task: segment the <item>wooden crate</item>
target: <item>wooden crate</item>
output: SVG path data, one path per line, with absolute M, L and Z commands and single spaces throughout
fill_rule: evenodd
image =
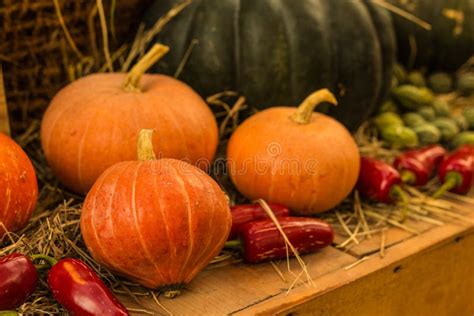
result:
M 347 252 L 331 247 L 317 253 L 303 257 L 315 286 L 299 283 L 288 292 L 294 277 L 287 269 L 285 261 L 278 264 L 287 281 L 282 280 L 270 263 L 251 265 L 245 263 L 204 270 L 178 298 L 171 300 L 160 297 L 160 303 L 170 312 L 175 315 L 267 315 L 271 314 L 286 315 L 312 314 L 321 315 L 474 315 L 474 209 L 459 205 L 459 210 L 471 219 L 473 223 L 459 222 L 447 223 L 441 226 L 435 226 L 420 222 L 411 224 L 423 233 L 414 235 L 396 228 L 389 229 L 386 233 L 386 249 L 384 259 L 378 253 L 380 238 L 375 236 Z M 159 314 L 167 314 L 151 297 L 142 298 L 139 304 L 124 296 L 123 301 L 127 307 L 145 308 Z M 295 274 L 301 272 L 294 259 L 289 261 Z M 364 261 L 349 269 L 350 265 L 365 257 Z

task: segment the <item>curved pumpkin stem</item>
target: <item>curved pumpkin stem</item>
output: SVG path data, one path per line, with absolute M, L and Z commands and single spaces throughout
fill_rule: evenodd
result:
M 323 102 L 327 102 L 333 105 L 337 105 L 337 101 L 334 95 L 327 89 L 321 89 L 309 95 L 298 107 L 295 113 L 291 117 L 293 121 L 299 124 L 308 124 L 311 120 L 311 116 L 316 106 Z
M 135 65 L 130 71 L 127 75 L 124 86 L 124 90 L 128 91 L 132 91 L 136 92 L 141 91 L 139 86 L 142 75 L 154 64 L 160 59 L 169 51 L 169 47 L 161 44 L 155 44 Z
M 156 157 L 153 148 L 152 136 L 154 131 L 151 129 L 142 129 L 139 134 L 137 144 L 137 153 L 138 159 L 139 161 L 156 160 Z

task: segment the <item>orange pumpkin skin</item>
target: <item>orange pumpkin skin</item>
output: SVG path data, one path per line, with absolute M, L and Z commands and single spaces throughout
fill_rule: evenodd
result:
M 19 231 L 26 226 L 36 205 L 38 194 L 37 180 L 33 166 L 25 152 L 12 139 L 1 133 L 0 134 L 0 220 L 8 231 L 13 232 Z M 5 229 L 0 225 L 0 239 L 5 233 Z
M 351 135 L 343 125 L 328 116 L 316 112 L 312 114 L 310 122 L 304 125 L 295 123 L 290 117 L 296 112 L 294 107 L 276 107 L 259 112 L 242 123 L 232 135 L 227 148 L 227 155 L 231 179 L 241 193 L 251 199 L 263 198 L 268 201 L 284 204 L 301 214 L 310 214 L 324 212 L 339 204 L 350 192 L 356 183 L 360 166 L 359 150 Z
M 117 162 L 135 160 L 137 136 L 140 130 L 146 128 L 155 129 L 154 146 L 157 156 L 184 160 L 203 169 L 207 169 L 215 154 L 218 140 L 217 123 L 211 111 L 201 97 L 185 84 L 173 78 L 162 75 L 143 75 L 140 85 L 141 91 L 125 91 L 123 87 L 127 74 L 110 73 L 89 75 L 70 84 L 64 88 L 54 97 L 43 118 L 41 129 L 42 147 L 48 162 L 55 174 L 63 184 L 74 192 L 82 194 L 86 193 L 102 172 Z
M 184 162 L 173 159 L 162 159 L 140 162 L 121 162 L 107 169 L 99 178 L 86 197 L 81 216 L 81 231 L 87 247 L 94 258 L 100 263 L 112 270 L 146 287 L 157 288 L 189 283 L 222 249 L 231 228 L 231 217 L 226 196 L 214 180 L 202 171 Z

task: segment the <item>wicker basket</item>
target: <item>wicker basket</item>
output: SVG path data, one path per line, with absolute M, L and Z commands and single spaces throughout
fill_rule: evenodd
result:
M 11 111 L 42 110 L 59 88 L 82 73 L 92 70 L 97 70 L 104 61 L 102 46 L 102 36 L 96 0 L 2 0 L 0 7 L 0 61 L 3 67 L 8 103 Z M 111 36 L 109 27 L 109 44 L 111 52 L 133 36 L 138 25 L 139 18 L 143 10 L 149 4 L 150 0 L 116 0 L 115 17 L 115 37 Z M 104 0 L 103 5 L 107 23 L 110 27 L 111 0 Z M 78 49 L 75 50 L 65 35 L 64 25 Z M 64 22 L 63 27 L 60 22 L 61 15 Z

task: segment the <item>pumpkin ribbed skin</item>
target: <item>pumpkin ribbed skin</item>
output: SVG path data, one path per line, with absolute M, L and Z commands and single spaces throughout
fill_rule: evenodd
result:
M 94 74 L 80 79 L 68 85 L 55 96 L 45 114 L 41 128 L 41 139 L 44 152 L 50 166 L 61 182 L 70 189 L 81 194 L 86 193 L 102 172 L 117 162 L 136 159 L 137 136 L 141 128 L 155 129 L 154 146 L 157 157 L 164 157 L 181 159 L 206 169 L 214 157 L 218 140 L 217 124 L 213 115 L 205 102 L 187 85 L 170 77 L 159 75 L 143 75 L 141 82 L 142 92 L 128 92 L 123 89 L 126 74 Z
M 86 197 L 81 216 L 81 231 L 87 247 L 94 258 L 99 262 L 114 271 L 149 288 L 155 288 L 190 282 L 198 272 L 204 268 L 222 248 L 230 231 L 231 219 L 227 198 L 216 182 L 201 170 L 184 162 L 172 159 L 162 159 L 150 161 L 121 162 L 107 169 L 99 178 Z
M 1 133 L 0 134 L 0 220 L 8 231 L 15 232 L 24 228 L 27 224 L 36 205 L 38 194 L 37 180 L 33 166 L 25 152 L 12 139 Z M 5 234 L 4 229 L 0 226 L 0 238 Z
M 412 66 L 417 67 L 427 67 L 434 70 L 439 70 L 454 71 L 467 61 L 474 53 L 474 1 L 470 0 L 413 0 L 409 1 L 399 0 L 389 0 L 392 4 L 416 16 L 429 23 L 432 27 L 431 31 L 425 30 L 418 25 L 396 14 L 392 14 L 395 29 L 397 37 L 399 58 L 405 65 L 409 64 L 412 52 L 410 41 L 410 36 L 412 36 L 416 43 L 416 57 Z
M 250 104 L 261 109 L 277 104 L 296 104 L 311 92 L 323 87 L 337 92 L 341 108 L 320 107 L 322 111 L 334 116 L 352 130 L 367 119 L 377 104 L 385 95 L 390 85 L 391 74 L 395 56 L 395 40 L 390 14 L 370 1 L 284 0 L 195 0 L 157 34 L 157 41 L 168 44 L 173 50 L 154 68 L 159 72 L 173 74 L 181 63 L 193 39 L 198 40 L 179 78 L 192 85 L 202 95 L 208 95 L 225 90 L 234 90 L 243 94 Z M 146 25 L 151 26 L 181 0 L 162 0 L 154 2 L 145 19 Z
M 340 203 L 352 190 L 358 178 L 360 164 L 360 160 L 358 148 L 350 134 L 339 122 L 323 114 L 313 113 L 309 124 L 301 125 L 293 122 L 290 118 L 296 109 L 288 107 L 276 107 L 259 112 L 242 123 L 232 135 L 227 148 L 227 154 L 231 179 L 239 191 L 250 199 L 262 198 L 268 201 L 279 203 L 287 206 L 301 214 L 312 214 L 326 211 Z

